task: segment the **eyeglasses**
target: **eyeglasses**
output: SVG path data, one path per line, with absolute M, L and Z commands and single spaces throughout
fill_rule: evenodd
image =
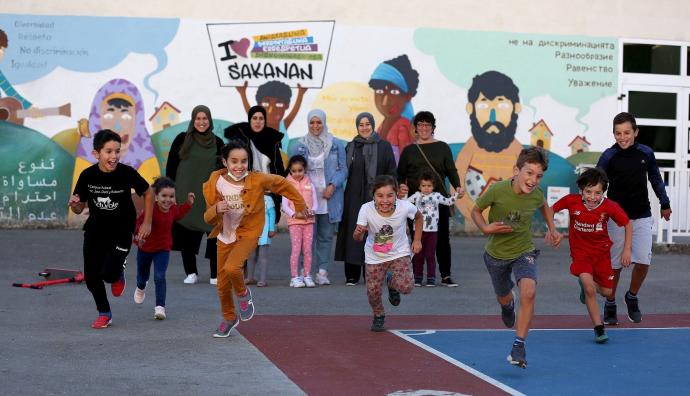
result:
M 418 129 L 425 128 L 431 128 L 434 126 L 430 123 L 424 122 L 420 122 L 416 124 L 416 128 Z

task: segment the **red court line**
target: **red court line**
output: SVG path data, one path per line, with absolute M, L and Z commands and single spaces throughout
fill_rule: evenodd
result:
M 306 393 L 312 395 L 385 394 L 401 390 L 443 390 L 475 395 L 506 395 L 503 391 L 443 360 L 390 333 L 374 333 L 369 330 L 371 316 L 343 316 L 321 315 L 300 316 L 276 315 L 261 315 L 239 325 L 240 332 Z M 392 329 L 503 329 L 499 316 L 472 315 L 460 316 L 418 316 L 396 315 L 386 317 L 386 328 Z M 641 324 L 630 323 L 623 315 L 619 315 L 620 328 L 681 327 L 690 327 L 690 314 L 678 315 L 645 315 Z M 588 316 L 543 315 L 535 317 L 532 328 L 592 328 Z

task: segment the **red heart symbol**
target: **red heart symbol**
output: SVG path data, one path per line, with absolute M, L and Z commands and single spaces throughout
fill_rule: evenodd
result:
M 234 52 L 238 55 L 242 57 L 247 58 L 247 51 L 249 47 L 250 43 L 249 39 L 245 38 L 243 38 L 239 41 L 233 42 L 230 46 Z

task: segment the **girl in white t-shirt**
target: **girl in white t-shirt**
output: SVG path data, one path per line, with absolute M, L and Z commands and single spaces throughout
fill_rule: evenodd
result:
M 364 249 L 365 253 L 367 295 L 374 314 L 371 330 L 378 332 L 384 331 L 385 314 L 381 298 L 381 288 L 385 278 L 387 284 L 390 303 L 395 306 L 400 305 L 400 294 L 409 294 L 414 287 L 410 257 L 412 253 L 417 253 L 421 250 L 422 222 L 422 215 L 412 203 L 397 199 L 397 182 L 391 175 L 378 175 L 374 181 L 373 194 L 374 200 L 366 203 L 360 209 L 353 238 L 360 242 L 364 237 L 364 233 L 368 233 Z M 406 230 L 408 218 L 415 220 L 415 230 L 411 250 Z

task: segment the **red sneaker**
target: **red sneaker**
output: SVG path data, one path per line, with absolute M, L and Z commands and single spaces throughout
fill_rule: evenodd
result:
M 97 319 L 92 323 L 91 327 L 95 329 L 103 329 L 108 327 L 111 325 L 112 321 L 111 317 L 109 317 L 105 315 L 99 315 Z
M 112 294 L 115 297 L 120 297 L 123 293 L 125 289 L 126 285 L 126 281 L 123 274 L 121 278 L 117 281 L 111 284 L 111 288 Z

